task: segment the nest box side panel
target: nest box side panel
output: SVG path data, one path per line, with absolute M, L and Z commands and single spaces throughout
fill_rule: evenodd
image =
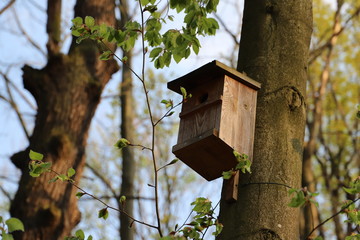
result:
M 256 107 L 257 91 L 227 76 L 225 76 L 223 95 L 223 101 L 221 113 L 221 120 L 219 133 L 219 137 L 237 151 L 248 155 L 250 159 L 252 159 L 253 153 L 253 147 L 255 127 Z
M 188 89 L 187 91 L 192 94 L 192 97 L 185 102 L 182 107 L 182 110 L 180 114 L 180 122 L 178 138 L 178 145 L 192 139 L 210 130 L 219 129 L 220 114 L 221 110 L 223 82 L 223 78 L 218 78 L 207 82 L 192 89 Z

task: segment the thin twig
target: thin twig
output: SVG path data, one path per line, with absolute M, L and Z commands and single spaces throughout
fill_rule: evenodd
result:
M 352 201 L 343 207 L 339 211 L 328 218 L 319 224 L 309 233 L 305 239 L 308 240 L 312 233 L 317 229 L 335 217 L 341 213 L 346 209 L 359 200 L 360 200 L 360 198 L 356 199 Z
M 179 103 L 174 106 L 173 106 L 166 112 L 165 113 L 161 118 L 154 123 L 154 126 L 158 125 L 165 117 L 167 117 L 170 112 L 174 109 L 179 106 L 183 103 L 183 101 Z
M 152 151 L 152 149 L 143 145 L 139 144 L 128 144 L 129 146 L 136 147 L 141 147 L 143 151 L 144 150 L 147 150 Z
M 125 215 L 133 221 L 146 226 L 157 229 L 158 227 L 136 219 L 123 210 L 122 209 L 118 209 L 109 205 L 98 197 L 90 193 L 89 193 L 76 184 L 73 180 L 66 181 L 79 190 L 85 195 L 87 195 L 94 199 L 103 204 L 106 208 L 111 209 Z M 61 176 L 61 174 L 60 174 L 54 170 L 51 169 L 49 170 L 58 176 Z
M 155 203 L 155 207 L 157 223 L 157 229 L 160 237 L 162 237 L 163 236 L 161 228 L 161 224 L 159 207 L 158 188 L 158 177 L 156 160 L 155 151 L 155 131 L 156 126 L 153 119 L 152 110 L 148 93 L 145 80 L 145 60 L 146 52 L 145 45 L 144 28 L 145 30 L 144 21 L 144 10 L 143 12 L 141 1 L 139 1 L 139 5 L 141 16 L 141 33 L 142 55 L 142 85 L 146 100 L 146 103 L 150 120 L 152 125 L 152 135 L 151 150 L 152 158 L 154 173 L 154 183 Z
M 116 198 L 117 194 L 115 190 L 112 186 L 109 180 L 105 178 L 103 174 L 101 174 L 98 170 L 93 167 L 88 163 L 86 163 L 85 166 L 90 169 L 92 173 L 100 179 L 111 192 L 113 195 L 114 198 L 115 196 Z
M 6 89 L 9 96 L 9 99 L 8 99 L 11 106 L 15 112 L 17 116 L 21 126 L 23 130 L 25 135 L 26 135 L 27 139 L 30 139 L 30 136 L 25 123 L 19 110 L 18 106 L 14 100 L 9 84 L 10 80 L 7 77 L 7 76 L 1 73 L 5 80 Z
M 9 83 L 11 86 L 22 98 L 30 107 L 31 109 L 36 110 L 37 110 L 37 108 L 25 95 L 13 82 L 9 80 Z M 5 79 L 4 74 L 4 73 L 0 73 L 4 77 Z
M 3 194 L 5 195 L 9 202 L 11 202 L 12 198 L 9 192 L 7 191 L 0 185 L 0 189 Z
M 27 33 L 21 24 L 17 14 L 15 10 L 16 9 L 12 9 L 14 17 L 19 29 L 21 32 L 33 47 L 37 49 L 46 59 L 47 57 L 47 53 L 31 38 Z
M 12 0 L 0 10 L 0 15 L 3 13 L 15 3 L 15 0 Z
M 239 39 L 238 41 L 238 36 L 231 32 L 231 31 L 227 26 L 223 20 L 223 18 L 219 16 L 215 13 L 214 14 L 214 15 L 217 21 L 219 21 L 219 23 L 223 26 L 225 31 L 231 36 L 235 44 L 235 45 L 239 45 L 240 43 Z

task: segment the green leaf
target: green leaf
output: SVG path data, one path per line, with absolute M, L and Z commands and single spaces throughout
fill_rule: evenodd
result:
M 155 68 L 160 69 L 164 67 L 164 60 L 163 56 L 159 56 L 155 61 L 154 64 Z
M 14 239 L 12 235 L 12 234 L 5 233 L 3 230 L 1 235 L 2 239 L 3 240 L 14 240 Z
M 324 239 L 320 236 L 318 236 L 314 239 L 312 240 L 322 240 Z
M 360 234 L 356 234 L 349 236 L 345 237 L 345 240 L 360 240 Z
M 71 168 L 69 168 L 67 174 L 68 177 L 70 178 L 71 177 L 76 173 L 75 169 Z
M 84 195 L 86 194 L 82 192 L 77 192 L 76 195 L 77 198 L 79 199 Z
M 187 92 L 185 88 L 184 87 L 180 87 L 181 92 L 184 99 L 188 98 L 187 97 Z
M 76 231 L 75 236 L 80 240 L 81 240 L 85 239 L 85 235 L 83 231 L 80 229 Z
M 89 240 L 93 240 L 93 239 L 92 235 L 88 235 L 90 236 L 86 239 Z
M 11 218 L 5 221 L 5 222 L 8 228 L 8 232 L 19 231 L 23 231 L 24 233 L 24 226 L 22 222 L 22 221 L 17 218 Z
M 59 179 L 58 176 L 55 177 L 49 180 L 49 183 L 53 183 L 57 181 Z
M 208 213 L 211 209 L 211 202 L 210 200 L 206 198 L 201 197 L 199 198 L 198 198 L 193 202 L 190 204 L 195 206 L 193 208 L 192 210 L 198 213 Z
M 35 177 L 39 177 L 41 174 L 50 170 L 52 164 L 50 163 L 52 162 L 42 162 L 38 163 L 33 163 L 29 164 L 30 170 L 30 176 Z
M 128 58 L 129 57 L 125 56 L 120 60 L 124 63 L 126 63 L 128 59 Z
M 224 171 L 222 174 L 223 179 L 227 179 L 227 180 L 231 178 L 234 174 L 234 171 L 232 170 L 228 170 L 230 171 Z
M 350 184 L 349 188 L 343 187 L 344 190 L 348 193 L 354 195 L 360 193 L 360 179 L 358 178 L 356 179 L 352 182 L 350 182 Z
M 199 46 L 195 45 L 197 44 L 192 44 L 192 48 L 195 54 L 197 55 L 199 52 Z
M 303 206 L 306 202 L 305 196 L 303 191 L 301 190 L 291 189 L 288 191 L 290 195 L 291 194 L 295 193 L 295 196 L 293 197 L 288 205 L 289 206 L 295 208 Z
M 155 59 L 163 50 L 163 48 L 159 47 L 152 49 L 152 51 L 150 53 L 149 57 L 153 59 Z
M 122 148 L 127 147 L 130 143 L 127 139 L 123 138 L 119 139 L 121 140 L 118 140 L 114 146 L 121 150 Z
M 43 157 L 43 154 L 30 150 L 29 155 L 30 159 L 33 160 L 42 161 Z
M 148 4 L 149 2 L 149 0 L 140 0 L 141 5 L 143 5 L 143 6 Z
M 126 200 L 126 196 L 121 196 L 119 201 L 120 201 L 121 204 L 125 204 Z
M 165 104 L 165 105 L 169 103 L 169 101 L 164 99 L 160 101 L 162 102 L 161 103 Z
M 171 52 L 167 51 L 166 52 L 165 51 L 163 55 L 164 59 L 164 65 L 168 67 L 169 67 L 169 66 L 171 62 L 171 54 L 172 56 Z
M 177 54 L 176 55 L 174 52 L 173 57 L 176 63 L 179 63 L 183 57 L 181 55 Z
M 98 218 L 103 218 L 105 221 L 108 217 L 108 212 L 107 208 L 104 208 L 100 210 L 98 214 Z
M 165 116 L 168 117 L 172 116 L 172 115 L 176 112 L 172 111 L 170 112 Z
M 73 36 L 77 37 L 81 36 L 81 32 L 79 30 L 75 29 L 73 29 L 71 33 Z
M 90 16 L 86 16 L 85 19 L 85 24 L 89 27 L 93 27 L 95 24 L 95 19 L 94 18 Z
M 109 51 L 105 51 L 100 55 L 99 59 L 101 60 L 105 60 L 105 61 L 110 59 L 110 57 L 114 54 L 112 52 L 108 50 Z
M 217 6 L 219 2 L 219 0 L 209 0 L 206 6 L 206 10 L 208 13 L 215 12 L 217 8 Z
M 176 163 L 180 160 L 176 158 L 174 159 L 167 165 L 171 165 Z
M 83 19 L 81 17 L 77 17 L 71 20 L 72 22 L 75 26 L 79 26 L 83 24 Z

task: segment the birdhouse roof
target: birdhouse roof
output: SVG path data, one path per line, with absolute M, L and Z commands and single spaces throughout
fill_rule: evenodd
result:
M 208 81 L 221 76 L 226 75 L 242 83 L 243 84 L 256 90 L 260 89 L 261 84 L 252 79 L 244 74 L 237 71 L 216 60 L 211 62 L 183 76 L 172 81 L 167 83 L 168 89 L 169 89 L 178 93 L 181 94 L 180 86 L 186 89 L 191 89 Z

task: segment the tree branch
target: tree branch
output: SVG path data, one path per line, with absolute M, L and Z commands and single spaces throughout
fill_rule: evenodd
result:
M 15 3 L 15 0 L 11 0 L 10 2 L 9 0 L 9 3 L 3 7 L 0 11 L 0 15 L 3 13 Z
M 10 81 L 6 75 L 1 72 L 0 73 L 3 77 L 5 80 L 6 89 L 9 97 L 8 101 L 11 106 L 15 112 L 17 116 L 21 126 L 23 130 L 25 135 L 26 135 L 27 139 L 30 139 L 30 136 L 25 123 L 19 110 L 18 106 L 14 100 L 12 94 L 9 84 Z
M 12 12 L 13 12 L 14 18 L 18 27 L 20 31 L 30 44 L 36 49 L 46 58 L 47 58 L 47 53 L 31 38 L 27 33 L 21 24 L 17 14 L 14 8 Z

